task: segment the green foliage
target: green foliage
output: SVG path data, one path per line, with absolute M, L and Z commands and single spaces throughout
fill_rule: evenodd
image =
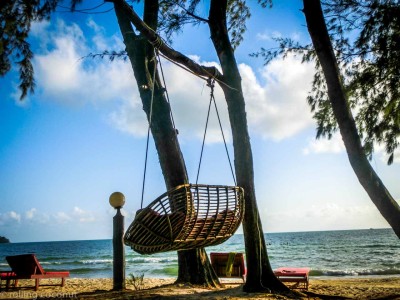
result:
M 241 43 L 243 39 L 243 35 L 246 30 L 246 20 L 250 18 L 251 14 L 250 15 L 250 10 L 246 4 L 246 1 L 242 0 L 229 0 L 228 3 L 227 16 L 228 14 L 228 30 L 230 34 L 232 46 L 235 48 Z
M 337 131 L 338 127 L 327 92 L 327 88 L 325 79 L 323 75 L 322 71 L 316 71 L 313 81 L 312 85 L 312 89 L 307 98 L 308 103 L 310 106 L 311 110 L 314 114 L 314 118 L 317 124 L 317 128 L 316 137 L 318 138 L 323 137 L 327 137 L 329 140 L 333 135 L 333 133 Z M 318 61 L 316 61 L 316 66 L 317 70 L 321 68 Z
M 86 56 L 81 59 L 89 58 L 93 59 L 98 58 L 103 59 L 108 58 L 109 61 L 112 62 L 116 59 L 122 60 L 122 61 L 126 62 L 128 58 L 127 52 L 124 50 L 118 51 L 110 51 L 106 50 L 101 53 L 90 53 Z
M 134 289 L 136 290 L 140 290 L 144 289 L 144 273 L 138 276 L 135 276 L 132 272 L 130 275 L 129 273 L 129 277 L 127 280 L 129 284 L 133 285 Z
M 0 0 L 0 76 L 3 77 L 12 69 L 13 65 L 17 66 L 19 73 L 19 88 L 21 92 L 20 100 L 24 99 L 29 93 L 33 93 L 35 87 L 34 72 L 32 63 L 33 55 L 28 39 L 29 33 L 33 22 L 40 22 L 44 20 L 49 20 L 51 14 L 63 0 L 17 0 L 13 1 L 7 0 Z M 71 11 L 75 11 L 76 5 L 82 2 L 82 0 L 70 0 L 70 7 Z
M 342 76 L 349 103 L 354 115 L 363 144 L 366 155 L 371 157 L 375 145 L 384 144 L 389 157 L 388 164 L 392 164 L 394 152 L 399 145 L 400 135 L 400 13 L 400 5 L 398 0 L 375 0 L 371 1 L 353 0 L 343 0 L 339 1 L 329 0 L 323 2 L 324 11 L 326 22 Z M 331 137 L 338 127 L 328 100 L 327 89 L 324 78 L 311 44 L 301 45 L 289 39 L 280 38 L 276 40 L 279 46 L 275 49 L 264 49 L 252 55 L 264 57 L 266 64 L 278 56 L 285 56 L 292 52 L 302 56 L 303 61 L 314 61 L 316 70 L 311 91 L 307 99 L 317 123 L 317 137 L 324 136 Z
M 0 76 L 5 76 L 15 65 L 19 71 L 19 88 L 21 92 L 20 100 L 24 99 L 29 93 L 33 93 L 35 86 L 34 71 L 32 63 L 33 57 L 33 53 L 30 45 L 28 41 L 28 37 L 32 23 L 50 19 L 51 14 L 57 7 L 69 10 L 72 12 L 95 13 L 98 6 L 81 10 L 76 10 L 77 6 L 83 2 L 83 0 L 65 0 L 69 6 L 61 6 L 62 0 L 29 0 L 3 1 L 0 1 Z M 203 13 L 199 7 L 201 0 L 160 0 L 159 31 L 163 33 L 168 41 L 172 42 L 171 35 L 177 33 L 187 24 L 198 25 L 208 22 L 207 17 L 200 16 Z M 243 35 L 246 29 L 246 21 L 250 16 L 250 11 L 246 4 L 246 0 L 228 0 L 228 25 L 233 47 L 238 46 L 243 39 Z M 121 57 L 120 53 L 104 53 L 97 56 L 103 57 L 108 56 L 111 60 L 115 57 Z M 265 3 L 270 3 L 270 0 L 266 0 Z M 139 2 L 139 0 L 134 0 L 134 2 Z M 97 55 L 88 55 L 93 57 Z
M 258 3 L 264 8 L 268 7 L 271 8 L 272 8 L 272 0 L 258 0 Z
M 11 70 L 13 63 L 18 66 L 20 82 L 19 87 L 21 91 L 21 99 L 27 96 L 28 92 L 33 92 L 35 85 L 34 76 L 34 72 L 32 64 L 33 54 L 27 41 L 28 36 L 32 22 L 48 19 L 51 11 L 55 9 L 57 1 L 53 0 L 44 1 L 36 0 L 26 1 L 20 0 L 14 1 L 2 1 L 0 5 L 0 76 L 4 76 Z
M 203 11 L 199 4 L 204 3 L 199 0 L 181 0 L 177 1 L 173 0 L 160 1 L 160 8 L 159 27 L 160 31 L 164 33 L 168 41 L 172 43 L 172 35 L 181 31 L 184 26 L 189 24 L 196 26 L 208 23 L 208 17 L 203 15 L 208 11 Z M 243 40 L 243 35 L 246 30 L 246 20 L 251 16 L 249 7 L 246 4 L 246 0 L 228 0 L 228 8 L 227 12 L 228 18 L 227 23 L 232 45 L 235 49 Z
M 208 22 L 208 20 L 201 16 L 201 14 L 197 8 L 200 1 L 198 0 L 190 0 L 192 1 L 182 0 L 175 1 L 169 0 L 160 1 L 160 7 L 159 22 L 158 27 L 165 36 L 167 40 L 171 43 L 173 34 L 181 32 L 184 26 L 189 24 L 195 26 Z

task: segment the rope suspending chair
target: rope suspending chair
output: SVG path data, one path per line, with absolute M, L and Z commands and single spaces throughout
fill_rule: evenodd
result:
M 237 186 L 209 185 L 197 184 L 198 180 L 210 112 L 212 101 L 216 111 L 235 185 L 236 181 L 226 144 L 213 91 L 214 83 L 211 79 L 207 82 L 211 89 L 211 94 L 197 175 L 196 184 L 184 184 L 176 187 L 161 195 L 143 209 L 143 193 L 146 170 L 144 174 L 142 194 L 142 208 L 137 212 L 134 220 L 125 233 L 124 243 L 140 254 L 149 254 L 168 251 L 190 249 L 220 244 L 230 238 L 238 228 L 243 218 L 244 210 L 244 192 L 242 188 Z M 146 147 L 145 171 L 146 167 L 148 146 Z M 151 125 L 151 117 L 150 115 L 149 129 Z M 148 133 L 147 142 L 149 138 Z

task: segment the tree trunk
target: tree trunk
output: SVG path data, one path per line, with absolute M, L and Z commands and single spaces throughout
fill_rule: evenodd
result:
M 210 21 L 210 27 L 212 38 L 224 71 L 224 76 L 214 67 L 202 66 L 160 41 L 158 49 L 171 60 L 184 65 L 199 76 L 208 77 L 212 76 L 218 80 L 227 84 L 235 89 L 228 88 L 224 84 L 220 84 L 224 91 L 230 116 L 235 154 L 235 165 L 238 184 L 245 189 L 245 199 L 246 205 L 243 225 L 245 238 L 246 258 L 248 270 L 247 280 L 244 290 L 250 292 L 265 291 L 269 289 L 280 292 L 289 292 L 288 288 L 279 281 L 274 275 L 268 259 L 263 233 L 255 196 L 253 164 L 250 140 L 248 133 L 244 99 L 241 89 L 241 80 L 226 28 L 226 0 L 221 2 L 211 0 Z M 135 12 L 123 1 L 125 12 L 129 13 L 129 19 L 147 40 L 152 41 L 159 40 L 158 35 L 147 27 Z M 220 24 L 217 18 L 221 17 Z
M 178 276 L 176 283 L 185 283 L 187 282 L 193 284 L 206 286 L 211 287 L 221 287 L 218 276 L 216 274 L 209 261 L 206 251 L 202 248 L 198 248 L 192 250 L 178 251 L 178 261 L 179 265 Z
M 229 39 L 226 20 L 227 0 L 211 0 L 209 19 L 211 38 L 220 61 L 223 73 L 223 78 L 221 78 L 226 85 L 222 83 L 220 85 L 224 93 L 228 108 L 233 140 L 235 164 L 235 169 L 238 185 L 244 188 L 245 194 L 245 211 L 243 223 L 243 227 L 245 242 L 247 269 L 247 279 L 244 288 L 245 291 L 250 292 L 265 291 L 267 288 L 279 292 L 288 291 L 288 288 L 278 280 L 274 274 L 269 262 L 265 241 L 256 200 L 254 181 L 253 159 L 249 135 L 248 131 L 244 97 L 242 91 L 240 75 L 235 58 L 233 49 Z
M 393 229 L 397 236 L 400 238 L 400 206 L 393 198 L 371 166 L 364 152 L 354 119 L 351 112 L 343 85 L 340 76 L 340 72 L 325 22 L 320 1 L 318 0 L 304 0 L 304 11 L 308 28 L 311 38 L 325 77 L 328 89 L 328 95 L 333 109 L 348 156 L 351 165 L 359 181 L 366 191 L 374 204 Z
M 162 171 L 167 189 L 183 184 L 188 182 L 188 178 L 186 168 L 177 136 L 177 132 L 173 126 L 170 113 L 170 107 L 164 95 L 164 90 L 161 85 L 157 70 L 156 75 L 151 126 L 151 130 L 155 143 Z M 147 40 L 135 34 L 125 10 L 125 6 L 120 3 L 123 1 L 114 1 L 116 15 L 121 32 L 123 36 L 126 49 L 131 64 L 147 118 L 150 120 L 150 106 L 153 83 L 154 68 L 156 68 L 154 56 L 154 50 Z M 178 277 L 177 282 L 187 282 L 193 284 L 199 284 L 213 287 L 220 286 L 219 280 L 212 268 L 204 248 L 182 251 L 178 251 Z M 145 1 L 144 16 L 145 22 L 155 29 L 157 25 L 158 0 L 152 0 L 150 1 Z

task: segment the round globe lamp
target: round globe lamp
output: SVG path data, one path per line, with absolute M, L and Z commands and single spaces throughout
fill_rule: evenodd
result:
M 110 205 L 116 209 L 117 211 L 116 215 L 113 218 L 113 290 L 125 290 L 125 256 L 123 239 L 124 231 L 124 217 L 121 213 L 121 209 L 125 203 L 125 196 L 120 192 L 115 192 L 110 195 L 109 200 Z
M 110 205 L 116 209 L 123 207 L 123 206 L 125 203 L 125 197 L 123 193 L 119 192 L 115 192 L 110 195 L 109 200 Z

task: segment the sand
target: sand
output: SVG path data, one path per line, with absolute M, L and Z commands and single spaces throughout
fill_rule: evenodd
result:
M 307 294 L 291 297 L 266 293 L 247 294 L 243 292 L 240 284 L 227 284 L 224 288 L 216 289 L 208 289 L 203 287 L 187 285 L 173 285 L 173 279 L 156 279 L 146 278 L 138 291 L 132 284 L 127 283 L 127 290 L 120 292 L 112 291 L 112 279 L 88 279 L 68 278 L 64 287 L 49 285 L 59 283 L 61 280 L 42 280 L 39 290 L 35 292 L 33 288 L 34 280 L 21 280 L 18 288 L 0 292 L 0 299 L 115 299 L 183 299 L 194 300 L 202 299 L 225 300 L 248 299 L 254 300 L 263 299 L 381 299 L 400 299 L 400 277 L 377 277 L 321 279 L 310 279 L 310 287 Z

